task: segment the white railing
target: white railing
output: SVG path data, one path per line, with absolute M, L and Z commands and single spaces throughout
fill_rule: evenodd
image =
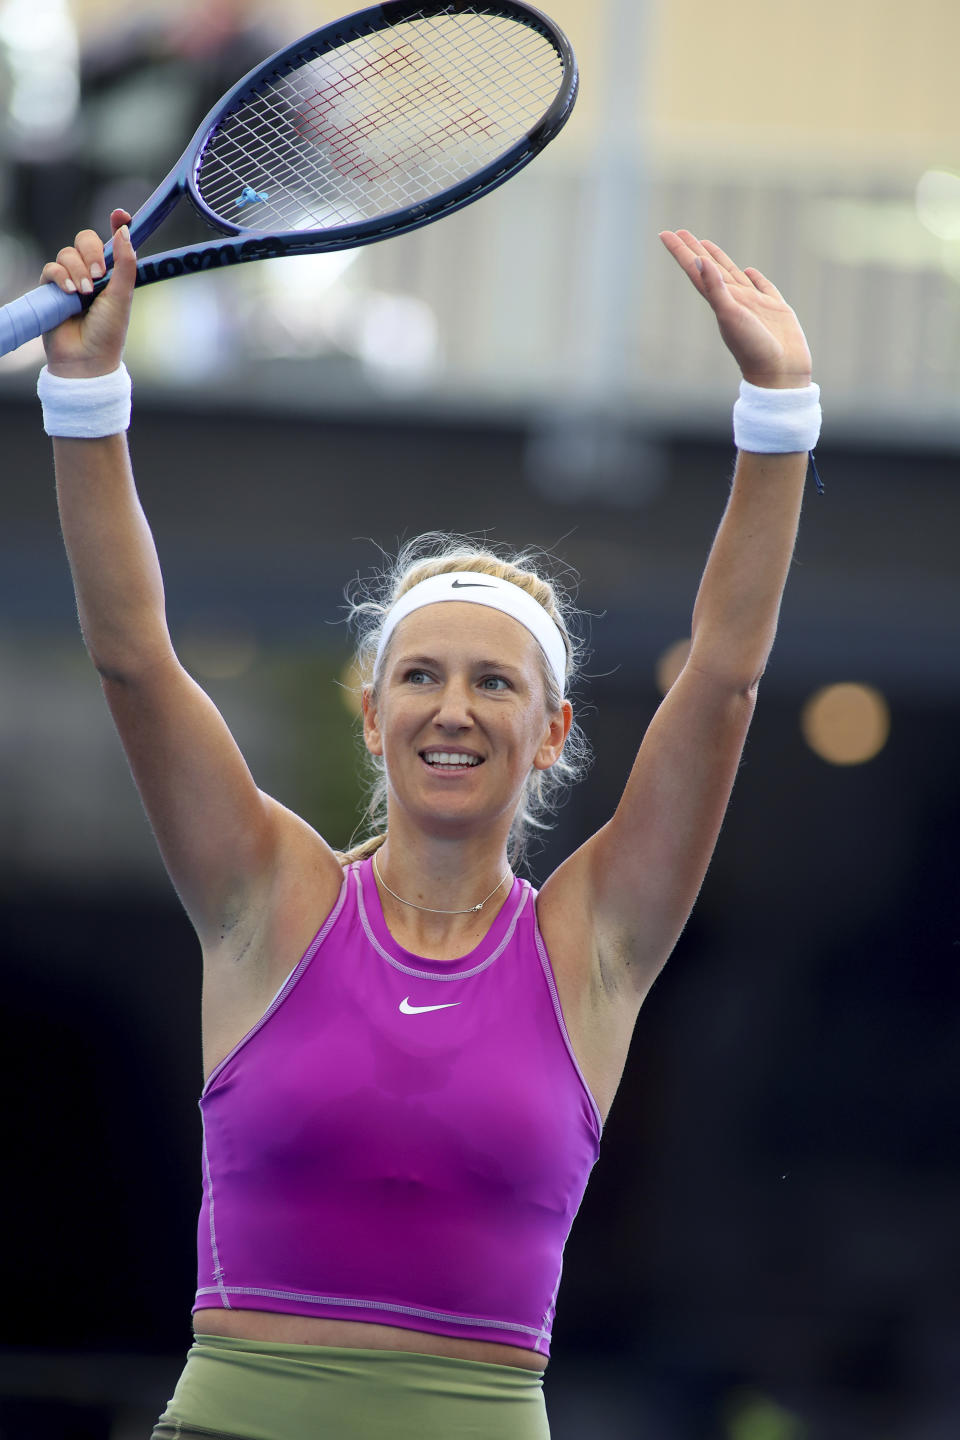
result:
M 676 170 L 641 175 L 629 161 L 618 186 L 598 186 L 589 170 L 566 170 L 546 156 L 497 193 L 434 226 L 346 255 L 271 262 L 143 289 L 137 296 L 129 353 L 141 383 L 180 389 L 187 403 L 205 403 L 216 391 L 262 403 L 317 407 L 403 403 L 530 409 L 601 406 L 684 428 L 727 426 L 735 371 L 718 341 L 712 319 L 659 245 L 655 232 L 666 225 L 682 225 L 717 239 L 733 255 L 768 272 L 795 307 L 809 335 L 832 435 L 960 442 L 960 241 L 939 240 L 922 227 L 914 202 L 915 176 L 876 182 L 804 174 L 774 183 Z M 40 359 L 38 346 L 21 354 L 21 371 L 7 363 L 0 384 L 26 386 Z
M 718 240 L 732 255 L 767 272 L 794 306 L 806 327 L 832 425 L 848 430 L 921 434 L 932 427 L 943 436 L 960 437 L 960 245 L 935 239 L 919 224 L 909 180 L 878 194 L 803 177 L 774 186 L 680 175 L 633 178 L 636 194 L 624 210 L 637 229 L 626 249 L 637 261 L 626 274 L 608 274 L 614 304 L 590 272 L 589 178 L 545 169 L 532 170 L 514 188 L 431 230 L 372 250 L 359 261 L 371 285 L 418 297 L 437 314 L 444 362 L 433 383 L 440 392 L 537 401 L 589 392 L 596 382 L 578 351 L 578 336 L 590 329 L 590 304 L 619 306 L 619 318 L 605 336 L 616 361 L 607 372 L 617 399 L 633 410 L 655 410 L 697 424 L 728 411 L 733 363 L 725 365 L 711 317 L 688 290 L 655 237 L 659 227 L 681 224 Z

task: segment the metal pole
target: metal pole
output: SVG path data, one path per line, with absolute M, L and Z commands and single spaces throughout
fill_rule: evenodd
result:
M 635 400 L 630 377 L 632 338 L 642 314 L 642 286 L 647 246 L 647 166 L 638 95 L 645 83 L 651 13 L 657 0 L 605 0 L 602 72 L 582 80 L 600 94 L 598 133 L 584 189 L 586 218 L 576 274 L 570 278 L 574 297 L 568 388 L 554 412 L 546 416 L 531 446 L 531 476 L 538 487 L 558 498 L 576 499 L 588 494 L 621 503 L 636 503 L 660 483 L 655 455 L 627 431 Z

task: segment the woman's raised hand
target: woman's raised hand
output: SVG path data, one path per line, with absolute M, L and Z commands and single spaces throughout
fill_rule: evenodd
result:
M 113 238 L 113 265 L 109 283 L 86 311 L 69 319 L 44 336 L 48 365 L 52 373 L 68 377 L 91 377 L 113 372 L 121 363 L 136 276 L 136 258 L 126 227 L 132 217 L 125 211 L 117 209 L 110 215 Z M 54 283 L 68 293 L 90 294 L 94 282 L 105 275 L 104 242 L 93 230 L 84 230 L 78 234 L 73 245 L 62 249 L 55 260 L 44 267 L 40 280 Z
M 722 338 L 740 366 L 744 380 L 766 388 L 799 388 L 811 383 L 811 359 L 806 340 L 796 316 L 775 286 L 756 268 L 740 269 L 721 248 L 708 240 L 701 241 L 687 230 L 661 232 L 660 239 L 714 311 Z

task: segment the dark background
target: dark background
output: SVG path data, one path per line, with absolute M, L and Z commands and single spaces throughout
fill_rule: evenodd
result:
M 630 1061 L 567 1255 L 547 1395 L 556 1440 L 583 1436 L 755 1440 L 937 1440 L 960 1433 L 959 1172 L 956 1113 L 960 932 L 957 893 L 960 683 L 956 635 L 958 499 L 954 454 L 835 445 L 818 452 L 828 494 L 809 494 L 779 636 L 721 842 L 692 920 L 641 1014 Z M 416 414 L 370 422 L 153 401 L 143 396 L 132 436 L 141 489 L 161 545 L 175 636 L 214 611 L 258 642 L 245 690 L 297 694 L 299 741 L 266 778 L 323 830 L 342 825 L 342 795 L 323 787 L 327 735 L 348 736 L 350 723 L 329 681 L 347 657 L 339 610 L 344 583 L 399 539 L 439 525 L 552 546 L 580 571 L 593 651 L 579 703 L 596 761 L 530 868 L 536 880 L 610 814 L 657 696 L 652 673 L 660 652 L 683 635 L 731 466 L 728 442 L 649 428 L 631 438 L 649 476 L 617 502 L 556 499 L 534 461 L 543 438 L 529 422 Z M 142 1434 L 170 1392 L 188 1343 L 199 1176 L 199 969 L 196 943 L 158 867 L 86 874 L 83 824 L 65 804 L 58 844 L 78 852 L 75 876 L 26 854 L 10 814 L 1 827 L 0 942 L 5 978 L 5 1295 L 0 1372 L 2 1440 L 124 1440 Z M 0 407 L 7 466 L 0 552 L 0 607 L 6 640 L 41 671 L 79 642 L 54 514 L 49 459 L 32 402 L 14 393 Z M 862 679 L 885 693 L 893 715 L 890 742 L 869 765 L 834 768 L 813 755 L 799 731 L 800 706 L 820 684 Z M 36 713 L 68 747 L 72 718 Z M 229 720 L 240 698 L 225 681 L 214 690 Z M 129 786 L 119 757 L 110 786 Z

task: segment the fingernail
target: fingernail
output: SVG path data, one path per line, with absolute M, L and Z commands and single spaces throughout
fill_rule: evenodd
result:
M 703 261 L 702 257 L 697 257 L 695 262 L 698 270 L 702 272 L 703 270 Z
M 102 266 L 97 262 L 93 262 L 90 267 L 90 273 L 94 280 L 102 278 L 105 272 Z
M 130 233 L 128 224 L 124 224 L 118 230 L 117 234 L 123 236 L 128 242 L 130 239 Z
M 77 288 L 72 279 L 67 279 L 64 284 L 64 290 L 69 293 L 76 293 Z
M 93 284 L 89 278 L 84 278 L 80 283 L 80 291 L 84 294 L 92 294 L 93 290 Z

